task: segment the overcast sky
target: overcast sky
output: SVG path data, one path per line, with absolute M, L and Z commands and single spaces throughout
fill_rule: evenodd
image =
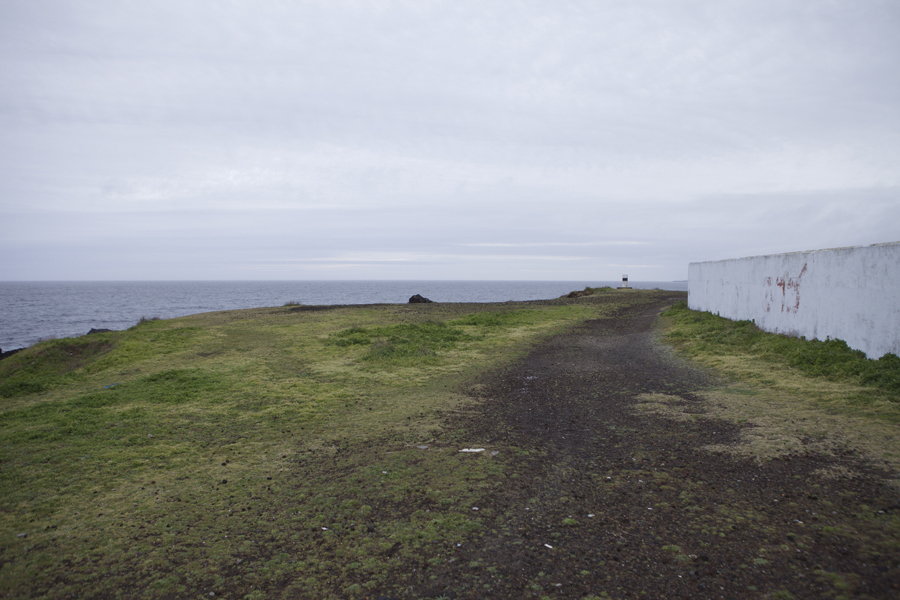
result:
M 900 241 L 900 3 L 895 0 L 698 2 L 512 1 L 107 1 L 3 0 L 0 4 L 0 280 L 245 279 L 529 279 L 542 280 L 685 279 L 689 262 L 812 249 Z

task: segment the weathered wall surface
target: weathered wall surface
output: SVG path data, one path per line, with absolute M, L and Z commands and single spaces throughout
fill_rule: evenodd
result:
M 900 354 L 900 242 L 883 244 L 695 263 L 689 265 L 688 305 L 691 309 L 711 312 L 732 320 L 752 320 L 765 331 L 823 340 L 828 338 L 844 340 L 850 347 L 865 352 L 869 358 L 878 358 L 887 353 Z

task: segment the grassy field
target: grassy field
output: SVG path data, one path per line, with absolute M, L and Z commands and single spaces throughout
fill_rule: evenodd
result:
M 883 470 L 887 477 L 896 478 L 900 468 L 900 358 L 888 354 L 877 360 L 867 360 L 862 352 L 852 350 L 841 340 L 818 341 L 766 333 L 748 321 L 731 321 L 714 315 L 689 310 L 681 301 L 663 314 L 664 339 L 685 356 L 708 367 L 724 379 L 721 386 L 697 393 L 706 401 L 703 406 L 707 416 L 749 426 L 742 430 L 742 443 L 737 446 L 719 447 L 709 446 L 710 450 L 755 456 L 760 460 L 792 453 L 816 453 L 835 456 L 855 455 L 863 458 L 868 465 Z M 657 394 L 645 396 L 644 409 L 686 419 L 706 418 L 683 412 L 677 398 Z M 855 474 L 839 470 L 825 475 L 845 477 Z
M 462 439 L 459 432 L 445 429 L 446 417 L 474 402 L 465 392 L 479 374 L 512 361 L 540 339 L 589 319 L 611 314 L 624 303 L 640 303 L 640 296 L 602 292 L 610 301 L 480 305 L 390 305 L 329 308 L 293 306 L 205 314 L 169 320 L 144 321 L 126 331 L 43 342 L 0 362 L 0 589 L 5 597 L 212 597 L 222 598 L 309 597 L 365 597 L 369 589 L 402 586 L 402 580 L 386 581 L 387 574 L 441 563 L 453 547 L 479 536 L 479 514 L 471 509 L 470 496 L 515 475 L 506 466 L 518 450 L 505 448 L 481 453 L 460 453 L 464 447 L 485 447 L 486 440 Z
M 126 331 L 43 342 L 0 362 L 0 596 L 17 598 L 134 597 L 159 598 L 365 598 L 377 589 L 401 595 L 431 567 L 450 563 L 458 546 L 479 543 L 492 514 L 474 500 L 515 478 L 527 448 L 506 447 L 455 428 L 453 416 L 475 405 L 479 376 L 515 361 L 540 340 L 594 318 L 612 318 L 619 309 L 643 303 L 653 292 L 598 290 L 588 298 L 541 303 L 385 305 L 329 308 L 296 306 L 212 313 L 169 320 L 145 321 Z M 690 357 L 721 378 L 721 385 L 699 393 L 709 416 L 749 425 L 740 445 L 708 450 L 752 455 L 761 461 L 787 453 L 855 454 L 892 477 L 900 468 L 898 366 L 896 356 L 870 362 L 835 342 L 818 343 L 761 333 L 754 326 L 689 311 L 682 304 L 665 313 L 660 333 L 675 349 L 672 360 Z M 707 418 L 683 412 L 676 399 L 660 394 L 644 397 L 640 408 L 680 419 Z M 467 448 L 485 448 L 481 453 L 459 452 Z

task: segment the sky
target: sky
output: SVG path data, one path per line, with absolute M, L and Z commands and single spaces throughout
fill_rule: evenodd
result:
M 689 262 L 900 241 L 900 3 L 895 0 L 610 1 L 512 0 L 105 1 L 3 0 L 0 4 L 0 281 L 63 280 L 598 280 L 666 281 L 686 279 Z

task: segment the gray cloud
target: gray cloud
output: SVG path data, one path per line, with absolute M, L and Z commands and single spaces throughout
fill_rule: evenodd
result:
M 7 2 L 0 9 L 0 205 L 0 279 L 120 279 L 414 278 L 615 279 L 624 264 L 635 280 L 684 278 L 688 261 L 900 240 L 900 68 L 900 10 L 894 2 L 420 2 L 152 2 Z

